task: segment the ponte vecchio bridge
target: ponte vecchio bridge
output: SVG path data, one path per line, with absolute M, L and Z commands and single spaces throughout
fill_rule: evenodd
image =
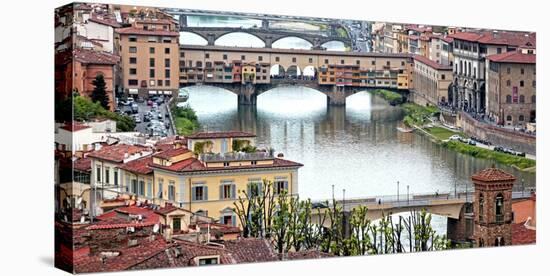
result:
M 180 45 L 180 87 L 184 87 L 196 85 L 206 85 L 218 87 L 228 90 L 238 95 L 239 104 L 255 104 L 258 95 L 274 88 L 284 86 L 300 86 L 312 88 L 326 95 L 328 103 L 332 105 L 344 105 L 347 97 L 361 91 L 380 88 L 389 89 L 407 93 L 412 81 L 413 60 L 410 54 L 366 53 L 313 50 L 212 46 Z

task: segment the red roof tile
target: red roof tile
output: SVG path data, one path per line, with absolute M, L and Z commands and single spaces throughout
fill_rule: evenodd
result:
M 110 229 L 132 227 L 143 227 L 152 226 L 160 222 L 159 217 L 153 210 L 146 207 L 128 206 L 124 207 L 121 207 L 111 211 L 105 213 L 95 218 L 99 221 L 90 225 L 86 229 L 90 230 L 103 229 Z M 126 215 L 142 215 L 142 220 L 139 221 L 135 220 L 130 220 L 121 216 L 121 214 Z
M 494 62 L 505 63 L 512 63 L 531 64 L 535 64 L 536 62 L 536 55 L 534 54 L 525 54 L 515 51 L 510 51 L 512 52 L 508 52 L 499 54 L 491 55 L 487 57 L 490 60 Z
M 115 162 L 122 163 L 127 156 L 135 154 L 142 152 L 150 151 L 150 149 L 146 147 L 142 146 L 122 144 L 116 144 L 111 146 L 105 146 L 98 150 L 92 152 L 88 154 L 88 157 L 100 159 Z
M 276 168 L 289 168 L 302 167 L 303 164 L 284 159 L 276 158 L 273 160 L 273 164 L 262 164 L 241 166 L 227 167 L 207 167 L 200 161 L 193 157 L 172 164 L 171 166 L 164 166 L 157 164 L 152 164 L 151 166 L 159 168 L 176 172 L 189 172 L 212 171 L 224 171 L 240 169 L 253 169 Z
M 151 174 L 153 171 L 150 165 L 153 161 L 152 156 L 149 156 L 145 157 L 130 161 L 126 163 L 119 166 L 117 167 L 119 168 L 133 173 L 142 174 Z
M 452 67 L 450 66 L 443 65 L 421 55 L 414 55 L 414 60 L 425 64 L 435 69 L 440 70 L 452 70 Z
M 190 151 L 190 150 L 185 147 L 180 147 L 178 148 L 171 148 L 160 152 L 155 154 L 154 156 L 158 158 L 165 159 L 167 159 L 184 154 L 192 151 Z
M 472 180 L 476 180 L 484 182 L 499 182 L 503 181 L 505 182 L 510 181 L 514 182 L 516 178 L 512 175 L 500 169 L 496 168 L 487 168 L 471 176 Z
M 285 256 L 286 259 L 291 260 L 313 259 L 326 258 L 330 257 L 334 257 L 335 255 L 316 250 L 308 250 L 308 251 L 288 252 L 287 256 Z
M 82 124 L 78 122 L 74 122 L 71 124 L 72 123 L 67 123 L 63 126 L 61 128 L 68 131 L 75 132 L 81 130 L 90 128 L 89 126 Z
M 73 162 L 73 166 L 74 170 L 83 171 L 83 172 L 87 172 L 91 171 L 91 160 L 88 158 L 81 158 L 74 161 Z
M 484 44 L 500 45 L 504 45 L 519 46 L 529 42 L 535 43 L 536 37 L 534 33 L 510 32 L 501 31 L 495 32 L 483 31 L 485 32 L 458 32 L 449 36 L 455 39 L 464 40 L 472 42 L 476 42 Z
M 520 245 L 535 244 L 536 242 L 536 230 L 526 228 L 524 224 L 525 223 L 518 223 L 516 224 L 512 224 L 512 245 Z
M 238 131 L 223 131 L 219 132 L 198 132 L 190 135 L 185 138 L 192 139 L 206 139 L 225 138 L 247 138 L 256 137 L 256 135 L 251 133 L 244 132 Z
M 225 241 L 224 244 L 226 248 L 231 254 L 237 263 L 265 262 L 279 260 L 277 255 L 266 239 L 247 238 L 245 239 L 241 239 Z
M 117 28 L 121 27 L 121 23 L 120 25 L 114 18 L 107 18 L 91 17 L 91 18 L 87 20 L 90 21 L 104 25 L 110 26 L 114 28 Z
M 145 30 L 140 28 L 132 27 L 128 27 L 124 28 L 119 28 L 115 31 L 121 34 L 126 34 L 133 35 L 131 34 L 138 35 L 150 35 L 167 36 L 171 36 L 175 37 L 180 36 L 178 32 L 167 31 L 163 30 Z
M 446 37 L 441 38 L 442 40 L 448 43 L 452 43 L 454 40 L 453 38 L 449 36 L 444 36 Z
M 114 65 L 118 63 L 120 59 L 120 57 L 116 55 L 107 52 L 103 52 L 85 49 L 77 48 L 73 52 L 74 59 L 80 62 L 90 64 L 99 64 Z

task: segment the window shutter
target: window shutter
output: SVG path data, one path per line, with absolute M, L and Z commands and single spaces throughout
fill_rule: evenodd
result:
M 185 183 L 181 182 L 179 184 L 179 200 L 180 202 L 184 202 L 184 184 Z
M 233 184 L 231 186 L 231 198 L 234 199 L 236 198 L 236 186 L 237 185 Z
M 147 197 L 152 197 L 152 183 L 149 181 L 148 180 L 147 187 Z
M 204 189 L 204 200 L 208 200 L 208 186 L 204 186 L 203 191 Z
M 193 187 L 192 190 L 192 200 L 195 201 L 196 199 L 196 187 Z
M 225 224 L 224 223 L 223 217 L 224 219 L 223 215 L 220 215 L 219 219 L 219 223 L 221 224 Z
M 222 199 L 224 199 L 224 195 L 223 194 L 224 190 L 224 186 L 223 184 L 219 186 L 219 197 L 220 201 Z
M 159 185 L 158 198 L 161 198 L 162 199 L 163 195 L 162 197 L 163 191 L 163 184 L 161 183 L 159 183 Z
M 125 189 L 127 193 L 129 192 L 130 182 L 130 178 L 126 178 L 126 188 Z
M 251 187 L 253 184 L 252 183 L 248 183 L 247 188 L 247 193 L 250 198 L 251 195 Z
M 289 193 L 288 186 L 288 181 L 284 181 L 284 190 L 288 193 Z
M 236 216 L 234 215 L 232 215 L 232 226 L 236 226 Z

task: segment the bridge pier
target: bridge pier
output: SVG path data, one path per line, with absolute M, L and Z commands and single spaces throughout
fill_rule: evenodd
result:
M 212 33 L 208 33 L 207 36 L 207 45 L 209 46 L 213 46 L 215 45 L 216 35 Z
M 331 92 L 327 93 L 327 105 L 334 106 L 345 106 L 346 102 L 346 87 L 342 86 L 338 86 L 334 85 Z
M 269 29 L 269 20 L 265 19 L 263 19 L 262 22 L 262 29 Z
M 238 104 L 241 105 L 256 105 L 257 96 L 255 86 L 256 85 L 248 83 L 240 86 L 239 92 L 238 95 Z
M 265 48 L 272 48 L 273 38 L 272 36 L 266 36 L 264 41 L 265 45 Z
M 474 225 L 473 220 L 473 207 L 472 203 L 465 203 L 461 209 L 460 214 L 458 219 L 447 217 L 447 238 L 450 239 L 453 244 L 466 244 L 470 243 L 473 232 Z
M 180 14 L 179 17 L 179 24 L 180 28 L 183 27 L 187 27 L 187 15 Z

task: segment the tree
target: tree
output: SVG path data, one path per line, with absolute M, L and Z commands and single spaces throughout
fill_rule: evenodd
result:
M 103 108 L 107 109 L 108 110 L 110 109 L 109 104 L 109 97 L 107 96 L 106 89 L 106 83 L 102 74 L 98 74 L 94 80 L 93 79 L 92 83 L 94 86 L 94 88 L 91 96 L 92 102 L 99 102 Z

